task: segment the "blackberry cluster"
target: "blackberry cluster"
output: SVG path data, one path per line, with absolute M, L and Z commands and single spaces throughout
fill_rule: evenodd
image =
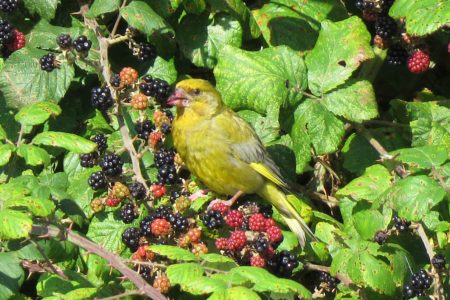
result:
M 387 15 L 382 15 L 377 18 L 377 20 L 375 24 L 375 33 L 383 38 L 389 38 L 396 34 L 397 30 L 397 24 L 395 20 Z
M 285 250 L 275 254 L 272 258 L 268 260 L 267 264 L 269 268 L 275 274 L 282 277 L 291 277 L 294 269 L 299 266 L 299 263 L 295 256 L 288 251 Z
M 18 4 L 18 0 L 0 0 L 0 10 L 3 12 L 7 13 L 11 12 L 16 9 Z
M 84 35 L 82 35 L 78 37 L 73 41 L 73 46 L 78 53 L 82 53 L 86 54 L 90 49 L 92 45 L 92 42 Z
M 398 230 L 402 232 L 406 231 L 406 229 L 407 231 L 412 222 L 399 218 L 398 216 L 394 216 L 393 219 L 394 223 L 394 227 Z
M 406 62 L 408 57 L 408 53 L 406 49 L 400 44 L 395 44 L 388 48 L 386 60 L 388 64 L 395 66 L 397 66 L 404 65 Z
M 446 269 L 445 268 L 446 262 L 445 258 L 443 254 L 442 254 L 439 253 L 434 255 L 431 261 L 432 264 L 438 271 Z
M 98 171 L 91 174 L 88 180 L 88 184 L 90 185 L 92 189 L 97 190 L 108 187 L 107 186 L 107 181 L 105 175 L 102 171 Z
M 174 163 L 175 153 L 174 151 L 169 149 L 163 148 L 162 148 L 157 151 L 156 151 L 154 155 L 155 165 L 158 168 L 164 165 Z
M 146 196 L 146 190 L 143 184 L 139 182 L 135 182 L 129 186 L 129 189 L 132 196 L 134 198 L 137 200 L 143 200 Z
M 404 299 L 408 299 L 413 298 L 417 296 L 420 297 L 425 296 L 425 291 L 430 288 L 433 282 L 433 278 L 423 269 L 420 269 L 417 273 L 413 274 L 412 278 L 410 282 L 404 285 L 403 289 Z
M 337 278 L 333 277 L 328 273 L 324 272 L 320 272 L 319 277 L 320 286 L 326 291 L 330 293 L 332 293 L 336 291 L 336 288 L 339 282 L 339 281 Z
M 155 59 L 157 55 L 156 50 L 156 48 L 152 45 L 148 43 L 144 42 L 139 44 L 139 47 L 137 55 L 138 59 L 142 61 L 150 61 Z
M 92 138 L 91 140 L 97 144 L 97 150 L 101 153 L 103 153 L 107 148 L 107 137 L 103 134 L 98 134 L 93 137 Z
M 110 91 L 107 87 L 97 87 L 92 89 L 91 96 L 91 103 L 93 107 L 101 111 L 105 111 L 113 105 L 113 100 Z
M 124 223 L 129 224 L 139 216 L 136 210 L 136 208 L 134 204 L 130 203 L 127 203 L 122 206 L 122 207 L 119 214 L 120 218 Z
M 150 282 L 152 279 L 152 269 L 148 266 L 140 265 L 139 268 L 139 273 L 142 277 L 143 278 L 148 282 Z
M 85 168 L 90 168 L 94 167 L 97 163 L 98 157 L 98 153 L 96 152 L 90 152 L 92 153 L 81 154 L 80 157 L 80 165 Z
M 205 226 L 209 229 L 217 229 L 222 227 L 224 223 L 224 219 L 222 215 L 219 211 L 212 210 L 208 210 L 202 217 L 202 221 Z
M 51 72 L 56 68 L 55 59 L 56 59 L 54 54 L 53 53 L 49 53 L 40 58 L 40 65 L 42 70 L 47 72 Z
M 139 246 L 140 232 L 139 228 L 134 227 L 130 227 L 125 230 L 122 234 L 122 240 L 125 245 L 133 252 L 137 250 Z
M 123 161 L 122 160 L 117 154 L 112 153 L 110 154 L 106 154 L 99 164 L 102 168 L 103 172 L 108 176 L 117 176 L 122 174 Z
M 145 120 L 143 121 L 138 121 L 135 125 L 135 129 L 137 133 L 138 138 L 142 139 L 147 141 L 151 133 L 151 132 L 155 130 L 155 127 L 151 120 Z
M 157 222 L 162 223 L 167 221 L 169 224 L 165 223 L 172 228 L 176 234 L 181 234 L 186 232 L 189 228 L 189 223 L 188 219 L 179 213 L 174 213 L 172 207 L 166 205 L 162 205 L 156 209 L 143 219 L 140 224 L 140 231 L 143 236 L 150 237 L 155 235 L 155 227 L 152 232 L 152 225 L 155 220 L 160 220 Z
M 164 80 L 156 78 L 152 78 L 151 76 L 146 76 L 142 79 L 145 80 L 139 86 L 140 91 L 147 96 L 149 96 L 154 97 L 158 102 L 163 103 L 166 101 L 170 94 L 170 85 Z
M 158 179 L 161 183 L 166 184 L 172 184 L 176 183 L 179 179 L 178 177 L 174 160 L 175 154 L 174 150 L 169 150 L 165 148 L 161 148 L 154 154 L 155 164 L 158 170 Z
M 61 50 L 70 50 L 72 46 L 72 39 L 70 35 L 68 34 L 60 34 L 56 39 L 56 41 Z
M 13 26 L 6 20 L 0 19 L 0 47 L 2 48 L 6 46 L 7 44 L 11 42 L 14 37 L 13 34 Z
M 110 82 L 111 86 L 116 87 L 114 88 L 119 88 L 121 84 L 121 79 L 119 74 L 113 74 L 110 79 Z
M 179 213 L 175 213 L 177 214 L 173 214 L 168 217 L 168 220 L 172 226 L 175 232 L 180 233 L 184 233 L 188 230 L 189 226 L 189 224 L 188 219 Z

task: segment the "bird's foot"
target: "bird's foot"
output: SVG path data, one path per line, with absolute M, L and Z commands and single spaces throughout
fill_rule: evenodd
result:
M 208 190 L 206 189 L 204 190 L 200 190 L 196 192 L 189 196 L 189 200 L 192 202 L 200 198 L 203 198 L 207 196 L 208 192 Z
M 228 200 L 214 199 L 216 200 L 211 201 L 208 206 L 208 210 L 212 209 L 215 205 L 222 204 L 222 206 L 226 206 L 229 208 L 236 202 L 241 195 L 243 195 L 243 192 L 239 191 L 233 196 L 233 197 Z

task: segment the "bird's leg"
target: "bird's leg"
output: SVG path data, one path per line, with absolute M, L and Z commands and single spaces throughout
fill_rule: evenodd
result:
M 198 198 L 202 198 L 207 196 L 208 192 L 208 190 L 206 189 L 202 190 L 197 191 L 191 195 L 189 196 L 189 200 L 192 202 L 198 199 Z
M 222 203 L 229 207 L 231 207 L 238 199 L 238 198 L 244 194 L 245 193 L 241 191 L 237 191 L 229 200 L 226 200 L 216 199 L 210 202 L 208 206 L 208 210 L 212 208 L 215 204 L 220 203 Z

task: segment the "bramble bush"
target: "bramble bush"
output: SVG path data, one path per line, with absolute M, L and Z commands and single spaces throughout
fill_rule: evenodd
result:
M 159 0 L 0 0 L 0 268 L 0 299 L 117 299 L 121 298 L 224 299 L 444 299 L 449 296 L 450 182 L 450 1 L 439 0 Z M 204 186 L 187 171 L 172 145 L 171 124 L 176 112 L 165 103 L 177 81 L 191 77 L 208 79 L 216 85 L 226 103 L 252 125 L 286 178 L 302 186 L 301 196 L 289 198 L 318 238 L 301 249 L 277 210 L 254 195 L 246 195 L 230 208 L 217 203 L 208 209 L 209 200 L 227 196 L 203 192 Z

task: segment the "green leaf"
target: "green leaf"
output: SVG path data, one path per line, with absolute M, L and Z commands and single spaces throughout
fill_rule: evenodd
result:
M 448 152 L 447 147 L 443 145 L 438 145 L 434 146 L 426 146 L 414 148 L 409 148 L 401 149 L 394 151 L 389 154 L 393 155 L 397 159 L 404 163 L 408 164 L 412 167 L 417 167 L 423 169 L 430 169 L 433 167 L 437 167 L 445 163 L 448 158 Z
M 24 213 L 8 209 L 3 209 L 5 210 L 0 210 L 0 239 L 17 239 L 27 237 L 31 229 L 32 225 L 32 220 Z
M 375 165 L 366 169 L 363 175 L 353 180 L 345 186 L 336 192 L 337 197 L 348 196 L 355 200 L 360 200 L 364 199 L 366 200 L 373 201 L 379 197 L 382 194 L 391 186 L 391 182 L 393 179 L 389 172 L 384 166 L 380 165 Z
M 6 165 L 9 161 L 12 155 L 13 151 L 15 151 L 15 146 L 10 144 L 2 144 L 4 145 L 0 145 L 0 166 L 2 166 Z
M 299 243 L 297 238 L 295 234 L 290 231 L 283 231 L 283 239 L 282 243 L 277 247 L 278 251 L 282 251 L 284 250 L 291 251 L 299 246 Z
M 128 5 L 120 9 L 120 13 L 122 17 L 126 20 L 129 25 L 150 36 L 154 34 L 174 33 L 174 32 L 170 25 L 162 18 L 144 1 L 133 1 Z
M 244 51 L 227 45 L 221 52 L 219 56 L 219 61 L 214 71 L 217 82 L 217 87 L 222 94 L 223 100 L 227 105 L 236 110 L 249 109 L 265 115 L 278 121 L 279 110 L 280 106 L 298 102 L 302 97 L 301 91 L 305 89 L 307 84 L 306 80 L 306 67 L 300 55 L 296 52 L 284 46 L 266 49 L 256 52 Z
M 24 107 L 16 114 L 15 119 L 20 123 L 25 126 L 42 124 L 47 121 L 50 117 L 54 117 L 61 114 L 61 108 L 57 104 L 46 101 L 31 104 Z
M 225 281 L 215 278 L 213 278 L 204 276 L 200 277 L 194 279 L 187 283 L 183 286 L 183 290 L 188 292 L 194 295 L 202 295 L 209 294 L 214 292 L 223 290 L 227 288 L 227 284 Z
M 238 265 L 233 259 L 219 254 L 213 253 L 210 253 L 206 254 L 199 255 L 202 260 L 202 266 L 227 271 L 233 268 L 238 266 Z
M 430 34 L 436 31 L 450 22 L 450 4 L 448 1 L 438 0 L 400 0 L 395 1 L 389 12 L 392 17 L 406 17 L 406 29 L 409 34 L 416 36 L 422 36 Z
M 345 82 L 359 66 L 363 61 L 374 57 L 370 43 L 371 37 L 364 24 L 360 18 L 354 16 L 342 21 L 334 23 L 329 21 L 324 21 L 321 23 L 322 27 L 316 45 L 306 58 L 306 62 L 308 69 L 308 77 L 309 87 L 314 94 L 319 95 L 330 91 Z
M 235 300 L 239 299 L 252 300 L 259 300 L 261 299 L 258 294 L 252 291 L 252 290 L 245 287 L 240 286 L 236 286 L 215 292 L 207 299 L 210 300 Z
M 12 180 L 6 184 L 0 184 L 0 196 L 3 201 L 7 201 L 9 199 L 17 197 L 22 197 L 30 194 L 31 190 L 24 184 L 22 182 L 18 182 L 13 179 L 14 180 Z M 24 177 L 17 177 L 16 180 L 18 179 L 22 179 Z M 34 178 L 36 177 L 31 177 Z
M 50 194 L 54 198 L 58 200 L 62 200 L 68 197 L 66 190 L 68 186 L 68 179 L 67 174 L 61 172 L 56 173 L 52 173 L 46 174 L 44 173 L 39 176 L 39 186 L 32 190 L 32 196 L 38 196 L 44 198 L 49 198 Z
M 46 52 L 41 50 L 24 48 L 19 51 L 14 52 L 7 60 L 3 69 L 0 74 L 0 87 L 5 97 L 6 102 L 9 107 L 19 108 L 31 103 L 42 101 L 46 101 L 59 102 L 66 93 L 74 76 L 74 69 L 70 64 L 64 63 L 58 68 L 51 72 L 46 72 L 41 70 L 39 60 Z
M 93 142 L 77 135 L 70 133 L 58 132 L 46 131 L 48 132 L 43 132 L 35 136 L 32 141 L 34 144 L 51 146 L 63 148 L 69 151 L 80 154 L 93 152 L 96 149 L 97 145 Z
M 178 284 L 183 288 L 185 285 L 202 276 L 204 272 L 203 268 L 199 264 L 193 263 L 183 263 L 181 264 L 174 264 L 167 267 L 166 273 L 172 286 Z
M 55 209 L 55 205 L 53 201 L 46 199 L 29 196 L 27 197 L 15 198 L 11 198 L 4 202 L 4 206 L 8 208 L 14 207 L 18 208 L 23 207 L 27 208 L 32 214 L 41 217 L 45 217 L 51 214 Z
M 199 259 L 194 254 L 187 250 L 175 246 L 163 245 L 150 245 L 150 250 L 154 252 L 163 256 L 165 256 L 172 260 L 189 261 L 196 261 Z
M 90 224 L 89 229 L 86 235 L 93 241 L 102 246 L 107 250 L 113 253 L 119 254 L 125 249 L 125 245 L 122 242 L 121 237 L 126 228 L 131 227 L 125 224 L 120 220 L 115 218 L 113 213 L 99 213 L 94 216 Z
M 21 261 L 13 253 L 9 252 L 0 253 L 0 299 L 11 299 L 12 296 L 17 294 L 19 291 L 25 278 L 25 274 L 23 269 L 21 265 Z
M 217 59 L 220 52 L 226 45 L 234 46 L 240 48 L 242 41 L 242 29 L 240 23 L 230 15 L 220 13 L 211 17 L 206 13 L 200 16 L 189 14 L 184 17 L 181 21 L 176 34 L 178 43 L 183 54 L 196 66 L 201 67 L 213 68 L 217 63 Z
M 242 117 L 242 118 L 252 125 L 261 141 L 266 145 L 276 140 L 279 136 L 278 121 L 270 118 L 263 117 L 263 116 L 253 111 L 249 110 L 242 110 L 237 113 Z
M 0 141 L 2 141 L 6 139 L 7 138 L 7 134 L 3 127 L 0 125 Z
M 368 240 L 372 240 L 376 232 L 384 228 L 384 218 L 382 214 L 376 210 L 371 209 L 367 210 L 362 210 L 354 213 L 353 218 L 353 222 L 356 229 L 362 238 Z
M 393 209 L 398 212 L 399 217 L 414 221 L 421 221 L 428 214 L 431 209 L 443 200 L 446 193 L 444 189 L 436 182 L 430 178 L 424 175 L 418 176 L 409 176 L 397 182 L 389 189 L 382 196 L 380 200 L 388 205 Z
M 60 4 L 60 0 L 24 0 L 24 3 L 27 9 L 33 14 L 37 14 L 43 18 L 44 19 L 48 21 L 52 20 L 55 16 L 56 10 L 59 4 Z
M 41 165 L 46 165 L 50 164 L 50 155 L 43 149 L 36 146 L 31 145 L 27 144 L 21 144 L 17 150 L 17 154 L 21 157 L 23 157 L 28 165 L 34 166 Z
M 49 22 L 42 18 L 33 28 L 33 29 L 27 36 L 27 47 L 31 48 L 48 49 L 56 50 L 59 46 L 57 44 L 56 39 L 61 33 L 65 33 L 69 34 L 73 37 L 79 36 L 82 31 L 82 27 L 64 27 L 51 25 Z
M 151 75 L 152 77 L 162 79 L 166 81 L 170 84 L 172 84 L 176 81 L 177 77 L 177 71 L 175 67 L 174 59 L 172 58 L 168 60 L 166 60 L 163 58 L 158 56 L 155 60 L 153 64 L 149 69 L 146 74 L 147 75 Z
M 187 13 L 200 14 L 206 9 L 206 1 L 204 0 L 182 0 L 183 5 Z
M 113 12 L 119 9 L 120 7 L 121 1 L 119 0 L 95 0 L 93 4 L 91 6 L 89 10 L 88 15 L 90 17 L 94 17 L 107 13 Z
M 311 159 L 311 139 L 309 135 L 304 121 L 298 121 L 294 123 L 290 135 L 292 139 L 293 144 L 292 149 L 294 152 L 296 160 L 296 172 L 301 173 L 307 168 L 308 164 Z

